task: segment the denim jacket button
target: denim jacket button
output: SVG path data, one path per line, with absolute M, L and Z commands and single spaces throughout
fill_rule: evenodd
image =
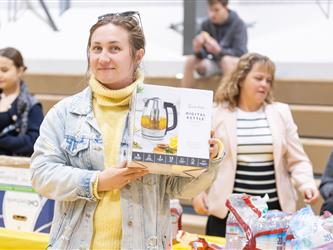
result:
M 152 236 L 148 238 L 147 242 L 147 246 L 149 247 L 153 247 L 157 246 L 157 237 L 156 236 Z

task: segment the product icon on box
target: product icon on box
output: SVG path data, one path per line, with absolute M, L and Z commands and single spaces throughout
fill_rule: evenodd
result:
M 144 84 L 138 87 L 131 104 L 130 123 L 130 145 L 132 145 L 129 159 L 140 163 L 143 167 L 148 168 L 151 173 L 186 176 L 195 176 L 201 173 L 209 165 L 209 149 L 208 140 L 210 136 L 211 124 L 211 113 L 213 96 L 212 91 L 188 89 Z

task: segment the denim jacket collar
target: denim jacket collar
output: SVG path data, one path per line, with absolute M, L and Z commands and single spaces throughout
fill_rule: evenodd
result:
M 71 104 L 69 108 L 69 112 L 70 112 L 77 115 L 86 116 L 87 123 L 88 123 L 100 134 L 102 133 L 101 132 L 98 125 L 93 113 L 92 92 L 91 88 L 87 87 L 82 91 L 74 96 Z
M 72 113 L 80 115 L 86 115 L 90 114 L 92 115 L 93 106 L 92 103 L 92 92 L 90 87 L 87 87 L 82 91 L 74 96 L 73 99 L 72 104 L 69 108 L 69 111 Z

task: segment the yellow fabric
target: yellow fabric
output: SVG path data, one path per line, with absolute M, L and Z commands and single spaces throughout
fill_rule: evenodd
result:
M 44 233 L 28 232 L 13 230 L 2 228 L 0 228 L 0 250 L 17 249 L 25 249 L 42 250 L 46 249 L 48 245 L 49 235 Z M 212 243 L 216 243 L 218 244 L 225 245 L 225 238 L 216 237 L 212 236 L 201 235 L 199 236 L 204 238 L 208 241 Z M 177 249 L 178 250 L 189 250 L 193 249 L 188 245 L 183 243 L 174 243 L 172 247 L 173 250 Z
M 17 249 L 43 250 L 47 248 L 49 239 L 49 235 L 45 233 L 27 232 L 20 231 L 4 228 L 0 228 L 0 250 Z
M 94 195 L 96 199 L 100 200 L 101 198 L 99 194 L 98 193 L 98 182 L 99 174 L 98 172 L 95 182 L 93 184 L 93 195 Z
M 198 237 L 203 238 L 209 243 L 213 243 L 218 244 L 224 246 L 225 246 L 226 242 L 225 238 L 213 236 L 202 235 L 198 235 Z M 189 245 L 181 242 L 177 243 L 178 242 L 174 243 L 173 242 L 172 249 L 175 250 L 189 250 L 194 249 Z
M 119 156 L 120 145 L 125 124 L 125 120 L 129 109 L 129 104 L 132 93 L 139 82 L 142 82 L 143 76 L 139 73 L 135 82 L 125 88 L 118 90 L 112 90 L 107 88 L 100 83 L 92 76 L 90 79 L 89 84 L 93 92 L 93 104 L 94 114 L 102 134 L 104 149 L 104 168 L 112 167 L 119 164 Z M 111 191 L 97 193 L 98 177 L 93 187 L 96 187 L 96 191 L 95 196 L 100 199 L 94 214 L 94 232 L 91 245 L 91 249 L 121 249 L 122 225 L 122 214 L 120 202 L 120 190 L 116 189 Z
M 133 91 L 139 83 L 142 83 L 144 78 L 143 74 L 139 71 L 137 71 L 136 77 L 136 81 L 130 85 L 122 89 L 117 90 L 113 90 L 109 89 L 100 83 L 93 77 L 90 78 L 89 84 L 92 89 L 94 96 L 97 95 L 97 100 L 96 100 L 99 106 L 112 107 L 117 107 L 126 106 L 128 107 L 132 94 Z

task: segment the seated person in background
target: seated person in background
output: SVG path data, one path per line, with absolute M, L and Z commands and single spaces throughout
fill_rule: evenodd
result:
M 321 208 L 320 214 L 322 214 L 326 210 L 333 214 L 333 152 L 332 150 L 329 160 L 328 160 L 326 168 L 321 180 L 321 185 L 320 183 L 319 189 L 321 194 L 324 199 L 324 203 Z
M 208 192 L 204 192 L 198 195 L 193 201 L 194 208 L 197 213 L 209 215 L 206 230 L 207 235 L 225 236 L 226 221 L 228 210 L 225 204 L 227 198 L 233 193 L 246 193 L 254 196 L 258 195 L 262 197 L 267 193 L 269 197 L 267 204 L 269 209 L 276 209 L 288 212 L 295 212 L 297 198 L 295 188 L 299 190 L 305 203 L 313 203 L 319 195 L 313 175 L 312 165 L 304 151 L 289 106 L 283 103 L 273 102 L 273 94 L 275 67 L 274 63 L 267 57 L 254 53 L 250 53 L 242 56 L 233 72 L 223 78 L 215 96 L 216 104 L 213 114 L 213 129 L 217 138 L 221 139 L 224 143 L 227 154 L 219 169 L 217 177 Z
M 30 156 L 33 151 L 33 146 L 39 134 L 39 128 L 43 118 L 43 114 L 41 104 L 33 97 L 29 94 L 26 85 L 21 78 L 26 69 L 21 53 L 15 48 L 8 47 L 6 48 L 0 49 L 0 155 L 7 155 L 12 156 L 16 155 L 21 156 Z
M 185 63 L 184 74 L 181 84 L 182 87 L 193 87 L 194 83 L 194 75 L 195 70 L 200 76 L 210 76 L 215 74 L 231 72 L 229 71 L 234 68 L 240 56 L 247 52 L 247 31 L 244 23 L 235 12 L 227 8 L 228 0 L 208 0 L 208 14 L 209 18 L 202 23 L 200 32 L 193 40 L 193 49 L 195 54 L 188 56 Z

